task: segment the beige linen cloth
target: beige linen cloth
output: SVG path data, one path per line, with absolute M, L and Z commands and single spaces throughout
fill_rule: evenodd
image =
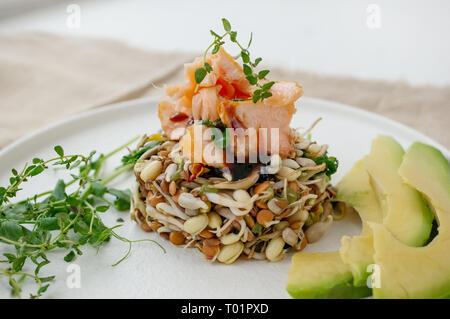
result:
M 164 83 L 182 82 L 182 64 L 193 60 L 195 54 L 173 54 L 143 51 L 113 40 L 60 36 L 44 33 L 0 34 L 0 148 L 29 132 L 74 113 L 116 102 L 128 100 L 162 93 L 160 88 Z M 272 70 L 271 79 L 283 79 L 296 81 L 302 85 L 306 96 L 328 99 L 362 108 L 388 117 L 403 123 L 420 131 L 441 143 L 450 150 L 449 124 L 450 120 L 450 87 L 417 86 L 413 87 L 401 82 L 364 81 L 352 78 L 323 76 L 303 72 L 280 70 Z

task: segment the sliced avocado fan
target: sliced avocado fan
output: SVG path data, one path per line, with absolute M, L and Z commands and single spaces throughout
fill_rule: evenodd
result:
M 368 296 L 371 291 L 367 286 L 367 279 L 373 268 L 375 251 L 373 230 L 383 223 L 383 230 L 403 246 L 419 247 L 425 244 L 429 238 L 431 231 L 433 219 L 433 215 L 422 196 L 414 187 L 418 185 L 411 183 L 411 186 L 405 184 L 398 172 L 403 160 L 404 150 L 394 139 L 386 136 L 380 136 L 373 140 L 370 154 L 361 161 L 357 162 L 352 169 L 342 180 L 338 185 L 337 200 L 345 202 L 354 207 L 362 219 L 362 231 L 360 235 L 352 237 L 344 236 L 341 240 L 342 245 L 339 251 L 339 259 L 336 252 L 324 253 L 297 253 L 293 258 L 289 276 L 287 290 L 295 298 L 354 298 Z
M 373 237 L 375 253 L 374 260 L 379 267 L 379 284 L 373 288 L 373 294 L 375 298 L 450 298 L 450 256 L 449 252 L 450 242 L 450 172 L 449 163 L 439 150 L 421 143 L 414 143 L 408 150 L 398 172 L 404 181 L 424 194 L 434 208 L 439 227 L 437 236 L 425 247 L 411 247 L 403 243 L 384 225 L 373 223 L 369 224 L 373 231 Z
M 371 152 L 364 159 L 364 165 L 370 177 L 370 182 L 377 196 L 383 215 L 383 224 L 397 239 L 409 246 L 423 246 L 427 241 L 431 232 L 433 215 L 422 196 L 418 191 L 403 182 L 398 171 L 403 160 L 404 150 L 393 138 L 386 136 L 380 136 L 372 141 Z M 361 286 L 366 285 L 367 279 L 370 274 L 367 270 L 369 265 L 373 263 L 373 257 L 374 251 L 372 233 L 370 229 L 364 228 L 364 235 L 351 238 L 344 236 L 341 241 L 342 245 L 340 251 L 342 259 L 352 271 L 355 286 Z M 372 222 L 382 223 L 380 221 L 372 220 Z

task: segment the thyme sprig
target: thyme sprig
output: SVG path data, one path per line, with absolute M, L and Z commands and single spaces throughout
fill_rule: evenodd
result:
M 78 154 L 66 155 L 62 146 L 54 146 L 56 156 L 46 160 L 35 158 L 20 170 L 12 169 L 8 187 L 0 187 L 0 243 L 12 246 L 11 252 L 2 254 L 6 259 L 0 261 L 7 264 L 7 267 L 0 267 L 0 274 L 7 277 L 14 296 L 20 296 L 22 283 L 29 277 L 37 283 L 37 291 L 30 296 L 37 299 L 46 291 L 56 276 L 40 276 L 41 269 L 51 262 L 47 253 L 56 249 L 66 251 L 65 261 L 70 262 L 83 253 L 80 248 L 87 245 L 98 249 L 113 237 L 129 245 L 127 252 L 114 266 L 129 256 L 134 241 L 121 236 L 114 231 L 119 225 L 107 227 L 99 216 L 113 206 L 120 211 L 128 210 L 130 206 L 130 191 L 111 188 L 106 185 L 118 176 L 132 168 L 137 160 L 137 149 L 122 161 L 122 165 L 109 176 L 103 179 L 98 177 L 107 159 L 129 145 L 133 140 L 105 155 L 101 154 L 95 159 L 95 150 L 88 155 Z M 71 177 L 70 181 L 59 180 L 53 190 L 46 191 L 17 202 L 11 202 L 22 189 L 24 184 L 51 167 L 64 169 L 70 172 Z M 33 265 L 35 271 L 29 272 L 23 270 L 26 265 Z M 72 191 L 68 191 L 69 185 L 76 185 Z M 148 239 L 138 241 L 152 241 L 163 249 L 158 243 Z
M 237 31 L 232 31 L 231 24 L 227 19 L 223 18 L 222 22 L 225 33 L 220 35 L 212 30 L 209 31 L 214 38 L 214 41 L 208 46 L 203 55 L 203 67 L 197 68 L 194 74 L 197 85 L 196 84 L 195 92 L 197 92 L 199 85 L 203 80 L 207 74 L 212 72 L 213 70 L 212 66 L 205 61 L 208 53 L 214 54 L 218 52 L 221 46 L 225 44 L 227 36 L 231 42 L 237 45 L 240 50 L 239 55 L 235 58 L 236 60 L 240 58 L 242 61 L 243 71 L 249 84 L 259 87 L 253 92 L 252 101 L 256 103 L 272 96 L 270 89 L 276 83 L 272 81 L 264 83 L 260 82 L 269 74 L 270 70 L 262 70 L 257 73 L 255 69 L 262 60 L 261 56 L 251 61 L 249 48 L 252 42 L 252 33 L 250 39 L 246 47 L 245 47 L 237 40 Z

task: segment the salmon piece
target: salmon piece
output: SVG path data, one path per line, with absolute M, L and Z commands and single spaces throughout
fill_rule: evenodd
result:
M 274 105 L 289 105 L 293 103 L 299 99 L 303 95 L 303 91 L 302 87 L 295 82 L 287 81 L 276 81 L 274 85 L 271 87 L 270 91 L 273 95 L 263 101 L 265 104 Z
M 177 139 L 183 126 L 187 126 L 188 120 L 183 120 L 176 122 L 169 119 L 178 113 L 182 113 L 192 117 L 196 120 L 208 119 L 213 121 L 219 119 L 218 110 L 218 105 L 226 98 L 217 94 L 220 92 L 230 92 L 224 88 L 225 84 L 237 94 L 250 96 L 252 89 L 250 85 L 246 79 L 241 67 L 222 47 L 216 54 L 206 56 L 206 62 L 213 66 L 213 72 L 208 73 L 199 85 L 196 93 L 197 84 L 195 80 L 195 73 L 196 69 L 203 66 L 203 58 L 199 57 L 195 59 L 192 63 L 185 64 L 184 71 L 185 84 L 181 85 L 172 85 L 165 88 L 166 94 L 177 102 L 173 103 L 166 100 L 161 102 L 160 106 L 159 115 L 162 125 L 163 130 L 170 139 Z M 177 133 L 173 133 L 176 129 Z
M 272 96 L 256 103 L 256 104 L 251 101 L 225 101 L 219 107 L 219 115 L 221 119 L 227 126 L 235 129 L 240 128 L 244 129 L 253 128 L 257 129 L 258 143 L 258 152 L 270 154 L 277 153 L 283 157 L 287 157 L 293 149 L 292 133 L 289 125 L 293 115 L 296 111 L 294 103 L 303 93 L 302 87 L 295 82 L 283 81 L 279 81 L 274 84 L 270 90 Z M 272 145 L 271 140 L 271 128 L 279 128 L 278 142 Z M 253 152 L 254 147 L 250 146 L 249 152 Z M 261 128 L 267 128 L 267 134 L 265 130 Z
M 202 126 L 198 125 L 192 125 L 187 128 L 185 135 L 181 138 L 179 143 L 182 151 L 185 156 L 193 163 L 203 163 L 202 147 L 203 139 L 202 133 L 203 135 L 203 130 Z M 194 128 L 200 129 L 200 132 Z
M 188 63 L 184 65 L 184 74 L 185 84 L 181 85 L 171 85 L 166 87 L 166 94 L 172 98 L 176 99 L 180 98 L 184 96 L 191 99 L 194 95 L 197 84 L 195 80 L 195 70 L 203 66 L 203 58 L 197 57 L 192 63 Z M 216 85 L 217 80 L 216 73 L 212 72 L 207 74 L 201 83 L 200 82 L 199 88 L 204 87 L 211 87 Z M 211 64 L 210 54 L 206 59 L 207 63 Z
M 202 67 L 204 62 L 202 57 L 198 57 L 191 63 L 185 64 L 184 69 L 185 67 L 185 81 L 194 88 L 195 88 L 196 84 L 197 84 L 195 80 L 195 73 L 196 69 Z M 217 80 L 216 75 L 214 72 L 209 72 L 205 77 L 199 85 L 199 87 L 208 87 L 215 86 L 216 80 Z M 211 55 L 207 55 L 205 62 L 210 64 L 211 66 Z
M 198 93 L 193 96 L 192 103 L 192 112 L 194 120 L 203 120 L 208 119 L 212 121 L 219 119 L 218 110 L 217 112 L 219 101 L 217 93 L 218 89 L 217 87 L 208 87 L 199 89 Z
M 227 53 L 221 46 L 219 50 L 216 54 L 210 56 L 213 71 L 216 75 L 216 78 L 221 78 L 231 84 L 244 94 L 251 96 L 254 89 L 250 84 L 246 78 L 242 68 L 235 60 L 231 55 Z
M 159 105 L 158 114 L 161 124 L 163 130 L 169 139 L 173 140 L 177 140 L 185 134 L 185 130 L 192 116 L 192 112 L 191 101 L 187 97 L 183 97 L 178 99 L 175 103 L 167 100 L 162 100 Z
M 231 55 L 230 55 L 221 47 L 217 53 L 207 55 L 205 60 L 213 67 L 213 72 L 208 73 L 199 85 L 199 88 L 204 87 L 211 87 L 216 85 L 219 78 L 221 78 L 235 87 L 241 92 L 250 96 L 254 88 L 249 84 L 241 67 L 234 59 Z M 182 96 L 192 96 L 196 88 L 195 73 L 196 69 L 202 67 L 204 62 L 202 57 L 198 57 L 191 63 L 185 64 L 184 71 L 185 85 L 170 86 L 166 89 L 166 93 L 173 98 L 178 98 Z
M 184 88 L 184 85 L 168 85 L 166 86 L 165 87 L 165 91 L 166 95 L 172 98 L 177 98 L 178 94 L 183 93 L 181 92 Z M 181 94 L 180 97 L 182 96 Z
M 287 157 L 293 149 L 293 140 L 291 130 L 289 126 L 292 117 L 296 110 L 293 103 L 282 105 L 271 105 L 266 101 L 255 103 L 251 101 L 225 101 L 219 105 L 219 116 L 223 123 L 234 129 L 241 129 L 245 130 L 251 128 L 258 130 L 257 134 L 258 138 L 258 151 L 261 153 L 273 154 L 277 153 L 282 157 Z M 278 141 L 272 144 L 271 139 L 271 128 L 278 128 Z

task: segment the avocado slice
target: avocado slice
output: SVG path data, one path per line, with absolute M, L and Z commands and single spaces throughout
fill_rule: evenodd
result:
M 421 246 L 425 244 L 429 238 L 432 226 L 433 216 L 425 201 L 419 192 L 403 182 L 398 172 L 403 160 L 404 150 L 393 138 L 386 136 L 380 136 L 373 140 L 370 154 L 364 159 L 365 166 L 371 178 L 372 183 L 382 207 L 384 216 L 383 223 L 390 232 L 399 240 L 409 246 Z
M 352 283 L 352 274 L 347 266 L 341 259 L 339 252 L 335 252 L 319 253 L 298 253 L 293 256 L 288 281 L 287 290 L 292 297 L 299 299 L 314 299 L 353 298 L 362 298 L 371 295 L 371 289 L 364 287 L 354 287 Z
M 416 141 L 407 151 L 398 172 L 404 182 L 410 185 L 420 191 L 428 201 L 432 203 L 433 208 L 448 212 L 450 209 L 450 182 L 449 163 L 441 152 L 437 149 L 431 146 L 417 142 Z
M 394 236 L 402 242 L 410 246 L 421 246 L 425 244 L 431 234 L 433 215 L 420 193 L 404 183 L 397 172 L 403 160 L 404 150 L 393 138 L 386 136 L 380 136 L 372 141 L 371 152 L 364 159 L 364 164 L 370 176 L 370 182 L 374 190 L 383 215 L 383 223 Z M 351 269 L 354 279 L 354 286 L 366 285 L 367 278 L 370 274 L 367 270 L 368 266 L 373 263 L 374 248 L 372 235 L 370 230 L 366 230 L 364 235 L 351 238 L 344 236 L 341 241 L 342 245 L 340 251 L 342 259 Z M 371 220 L 379 223 L 381 221 Z
M 353 285 L 357 287 L 366 286 L 367 284 L 367 279 L 371 273 L 368 270 L 368 266 L 374 263 L 373 258 L 374 251 L 373 246 L 373 239 L 372 234 L 368 235 L 363 235 L 351 237 L 345 236 L 341 237 L 341 247 L 339 251 L 342 261 L 348 266 L 352 273 L 353 281 Z
M 367 222 L 376 222 L 381 223 L 383 216 L 382 211 L 370 182 L 370 178 L 365 168 L 363 160 L 359 160 L 353 168 L 337 186 L 338 192 L 336 200 L 345 202 L 353 207 L 360 215 L 362 219 L 362 228 L 361 235 L 352 237 L 344 236 L 341 239 L 341 247 L 339 251 L 343 262 L 347 264 L 353 275 L 353 284 L 358 287 L 365 286 L 368 275 L 367 266 L 373 263 L 373 255 L 372 232 Z
M 386 226 L 379 224 L 369 224 L 373 231 L 375 253 L 374 258 L 375 262 L 380 268 L 379 274 L 380 286 L 373 289 L 374 298 L 450 298 L 450 255 L 448 249 L 450 245 L 450 172 L 449 163 L 439 150 L 421 143 L 414 143 L 408 150 L 398 172 L 406 183 L 422 192 L 434 208 L 439 227 L 437 236 L 426 247 L 410 247 L 401 242 L 390 233 Z
M 339 201 L 345 202 L 353 207 L 357 211 L 361 218 L 362 222 L 362 229 L 361 234 L 363 236 L 372 234 L 370 227 L 368 227 L 368 222 L 382 222 L 383 215 L 375 193 L 371 185 L 369 176 L 365 168 L 363 160 L 356 162 L 353 167 L 337 185 L 337 190 L 336 200 Z
M 328 252 L 326 253 L 298 253 L 293 256 L 289 274 L 287 289 L 291 296 L 298 299 L 319 298 L 359 298 L 366 297 L 371 295 L 371 290 L 366 287 L 354 287 L 352 283 L 353 281 L 352 271 L 342 260 L 339 252 Z M 369 176 L 365 170 L 363 161 L 361 160 L 354 165 L 353 167 L 338 184 L 338 189 L 337 200 L 346 202 L 353 206 L 361 217 L 363 226 L 361 234 L 371 233 L 371 230 L 366 223 L 370 221 L 381 222 L 382 216 L 375 194 L 370 184 Z M 372 255 L 370 257 L 372 261 Z

